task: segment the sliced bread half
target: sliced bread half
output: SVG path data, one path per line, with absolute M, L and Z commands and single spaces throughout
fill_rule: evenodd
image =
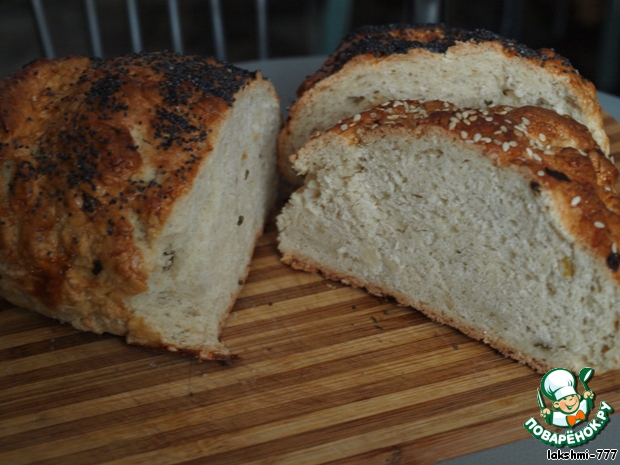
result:
M 321 271 L 326 277 L 364 288 L 377 295 L 389 295 L 440 322 L 448 324 L 541 372 L 560 366 L 576 370 L 588 365 L 600 371 L 620 368 L 620 346 L 617 336 L 620 326 L 620 199 L 614 187 L 619 172 L 602 153 L 586 128 L 569 117 L 538 107 L 515 108 L 502 106 L 480 110 L 459 109 L 445 102 L 395 101 L 358 115 L 309 140 L 293 159 L 295 169 L 305 176 L 304 186 L 294 193 L 278 218 L 279 246 L 284 262 L 304 271 Z

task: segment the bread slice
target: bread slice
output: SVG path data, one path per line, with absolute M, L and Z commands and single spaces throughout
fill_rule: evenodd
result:
M 496 105 L 526 106 L 531 105 L 552 109 L 561 114 L 567 114 L 588 127 L 605 155 L 609 153 L 609 141 L 605 132 L 600 108 L 594 86 L 577 72 L 566 59 L 547 49 L 537 51 L 484 30 L 468 31 L 436 25 L 416 27 L 401 25 L 362 28 L 346 37 L 337 50 L 314 75 L 308 77 L 298 90 L 298 99 L 289 109 L 289 120 L 278 137 L 279 169 L 289 182 L 299 186 L 302 182 L 291 167 L 289 159 L 316 131 L 324 131 L 343 119 L 390 100 L 401 99 L 416 99 L 422 101 L 437 99 L 448 101 L 460 107 L 483 108 Z
M 295 169 L 306 178 L 303 187 L 293 194 L 277 220 L 282 260 L 297 269 L 322 272 L 326 277 L 368 289 L 373 294 L 391 296 L 438 321 L 450 325 L 541 372 L 559 366 L 577 370 L 586 365 L 601 371 L 620 368 L 620 347 L 617 336 L 620 324 L 620 198 L 614 187 L 619 172 L 601 152 L 585 127 L 570 118 L 539 107 L 496 107 L 480 110 L 463 110 L 444 102 L 394 101 L 351 118 L 311 140 L 293 157 Z
M 13 303 L 68 322 L 78 329 L 124 335 L 129 343 L 157 350 L 185 353 L 208 359 L 226 359 L 232 355 L 217 337 L 246 277 L 255 242 L 261 232 L 276 189 L 276 139 L 280 124 L 279 100 L 272 85 L 260 75 L 212 59 L 155 53 L 119 58 L 104 62 L 81 58 L 37 61 L 0 83 L 0 156 L 1 173 L 0 206 L 0 295 Z

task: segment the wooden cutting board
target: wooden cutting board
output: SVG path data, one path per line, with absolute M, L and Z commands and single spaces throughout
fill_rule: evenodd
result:
M 450 328 L 431 321 L 418 312 L 311 274 L 292 270 L 278 261 L 275 227 L 271 224 L 256 248 L 247 282 L 223 333 L 223 342 L 242 358 L 230 365 L 155 354 L 126 345 L 120 337 L 83 333 L 63 324 L 4 302 L 0 304 L 0 460 L 2 464 L 80 464 L 95 463 L 134 464 L 364 463 L 432 463 L 529 437 L 522 423 L 539 412 L 535 395 L 542 376 Z M 620 408 L 620 371 L 596 376 L 590 384 L 598 398 Z M 612 153 L 620 154 L 620 124 L 607 114 L 605 122 L 612 142 Z

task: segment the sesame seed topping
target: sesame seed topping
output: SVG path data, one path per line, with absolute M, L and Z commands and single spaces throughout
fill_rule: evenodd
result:
M 374 119 L 375 118 L 377 118 L 377 114 L 376 112 L 372 112 L 371 114 L 370 112 L 370 117 Z
M 492 139 L 488 137 L 485 137 L 481 138 L 482 143 L 483 142 L 488 143 L 492 142 Z
M 361 115 L 360 114 L 356 114 L 353 119 L 354 122 L 356 122 L 360 120 L 361 119 Z
M 531 123 L 529 119 L 525 117 L 520 118 L 522 119 L 523 124 L 527 126 L 528 125 Z
M 510 144 L 507 142 L 503 142 L 502 146 L 502 150 L 505 152 L 507 152 L 510 148 Z
M 542 159 L 539 154 L 538 154 L 535 152 L 533 152 L 532 157 L 533 158 L 538 161 L 542 161 Z
M 543 154 L 544 153 L 546 155 L 554 155 L 555 153 L 553 151 L 549 150 L 544 150 Z
M 526 154 L 527 152 L 528 156 L 533 157 L 534 153 L 531 148 L 527 147 L 526 148 Z
M 539 137 L 540 141 L 545 142 L 547 139 L 546 135 L 542 133 L 539 133 Z
M 509 141 L 509 145 L 512 147 L 517 147 L 517 145 L 518 145 L 516 141 Z
M 543 176 L 545 175 L 545 171 L 541 170 L 537 172 L 538 177 L 539 176 Z
M 493 120 L 493 118 L 489 116 L 488 116 L 484 118 L 487 122 L 492 122 Z
M 387 101 L 381 104 L 382 107 L 386 107 L 386 106 L 390 105 L 391 102 L 389 101 Z
M 467 139 L 468 135 L 469 134 L 465 131 L 461 131 L 461 133 L 460 134 L 463 139 Z
M 573 198 L 571 202 L 571 206 L 575 207 L 576 206 L 581 202 L 581 197 L 579 196 L 577 196 Z
M 344 131 L 348 129 L 348 125 L 346 124 L 342 124 L 340 127 L 341 130 Z
M 470 124 L 471 126 L 471 122 L 467 119 L 463 119 L 463 123 L 469 126 Z
M 493 143 L 497 145 L 502 145 L 502 141 L 501 141 L 497 139 L 493 139 Z
M 482 137 L 480 133 L 476 133 L 473 138 L 474 142 L 478 142 Z
M 586 152 L 583 150 L 579 148 L 577 149 L 579 153 L 583 156 L 588 156 Z
M 455 121 L 451 121 L 449 125 L 449 130 L 453 130 L 455 128 L 457 123 Z
M 617 253 L 618 251 L 617 243 L 614 242 L 612 245 L 612 251 L 613 253 Z
M 503 125 L 501 127 L 500 125 L 500 130 L 503 132 L 507 132 L 507 127 Z
M 601 222 L 597 221 L 595 223 L 594 221 L 594 226 L 599 229 L 601 229 L 605 228 L 605 224 Z
M 493 134 L 496 135 L 502 134 L 502 131 L 500 130 L 495 131 Z
M 399 106 L 403 106 L 405 104 L 401 101 L 395 101 L 393 105 L 394 108 Z

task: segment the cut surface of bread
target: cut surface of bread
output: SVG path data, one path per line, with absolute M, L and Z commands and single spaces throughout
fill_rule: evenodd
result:
M 76 56 L 62 60 L 39 60 L 0 83 L 0 104 L 3 109 L 0 143 L 2 186 L 0 194 L 0 295 L 13 303 L 68 322 L 78 329 L 124 335 L 128 342 L 155 350 L 185 353 L 208 359 L 230 359 L 230 352 L 219 340 L 219 333 L 245 279 L 255 243 L 261 232 L 276 191 L 276 138 L 280 123 L 279 100 L 272 85 L 258 73 L 252 73 L 212 59 L 158 53 L 128 56 L 100 63 Z
M 299 97 L 289 110 L 289 119 L 278 137 L 279 169 L 290 182 L 298 185 L 302 182 L 290 165 L 289 158 L 317 131 L 324 131 L 339 121 L 387 101 L 397 99 L 444 100 L 465 108 L 484 108 L 496 105 L 524 106 L 531 105 L 552 109 L 561 114 L 567 114 L 588 127 L 605 155 L 609 153 L 609 141 L 604 130 L 602 116 L 594 86 L 577 72 L 566 59 L 547 49 L 536 51 L 487 31 L 467 31 L 435 25 L 415 27 L 400 25 L 363 28 L 347 37 L 319 71 L 307 79 L 298 90 Z
M 277 220 L 282 260 L 298 269 L 322 272 L 326 277 L 369 289 L 372 293 L 389 296 L 496 348 L 501 352 L 542 372 L 559 366 L 577 370 L 587 365 L 601 371 L 620 368 L 620 346 L 617 340 L 620 322 L 620 288 L 619 283 L 620 201 L 613 187 L 619 173 L 603 155 L 585 128 L 571 119 L 538 107 L 496 107 L 483 110 L 463 110 L 443 102 L 398 101 L 365 112 L 309 140 L 293 159 L 295 168 L 306 177 L 303 186 L 293 194 Z

